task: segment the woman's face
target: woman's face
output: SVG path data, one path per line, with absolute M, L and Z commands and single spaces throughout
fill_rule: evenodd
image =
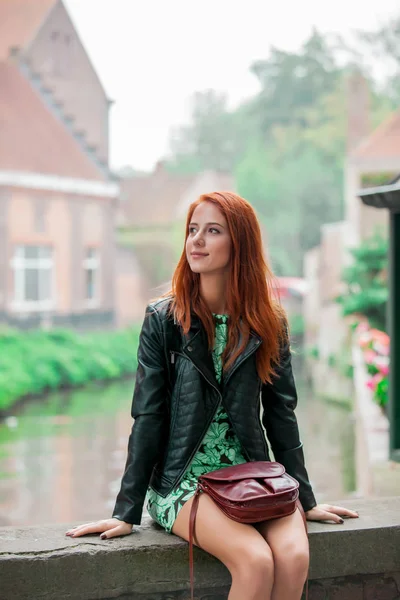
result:
M 205 274 L 210 274 L 225 273 L 228 269 L 230 261 L 231 251 L 231 238 L 228 230 L 228 226 L 225 218 L 219 209 L 211 202 L 204 201 L 196 207 L 191 219 L 189 226 L 189 231 L 186 243 L 186 254 L 188 262 L 192 271 L 196 273 Z

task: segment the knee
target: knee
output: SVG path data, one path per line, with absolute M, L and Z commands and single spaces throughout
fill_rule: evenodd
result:
M 306 547 L 292 543 L 287 543 L 276 552 L 274 554 L 275 565 L 279 572 L 291 580 L 301 581 L 306 579 L 309 567 L 309 552 L 308 547 Z
M 268 545 L 266 543 L 264 547 L 258 547 L 242 549 L 238 554 L 233 569 L 236 575 L 240 577 L 241 580 L 247 580 L 250 584 L 259 581 L 272 580 L 274 571 L 274 562 L 272 553 Z

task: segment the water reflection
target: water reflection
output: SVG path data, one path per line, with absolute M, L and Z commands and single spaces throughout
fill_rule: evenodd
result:
M 105 518 L 110 514 L 125 462 L 126 445 L 131 426 L 130 407 L 133 384 L 131 380 L 116 383 L 104 388 L 95 386 L 67 393 L 52 394 L 47 399 L 28 404 L 11 419 L 0 425 L 0 525 L 28 525 Z
M 127 440 L 131 427 L 130 406 L 134 380 L 127 380 L 105 387 L 91 386 L 82 390 L 53 394 L 45 399 L 27 404 L 0 426 L 0 525 L 29 525 L 93 520 L 107 517 L 111 513 L 125 463 Z M 345 497 L 354 487 L 353 450 L 353 425 L 349 411 L 338 405 L 325 403 L 314 397 L 301 381 L 299 364 L 296 369 L 300 400 L 297 412 L 305 445 L 308 468 L 319 501 L 334 500 Z

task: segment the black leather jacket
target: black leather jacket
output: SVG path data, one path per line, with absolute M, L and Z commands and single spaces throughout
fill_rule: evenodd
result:
M 294 408 L 298 402 L 291 364 L 290 347 L 283 348 L 278 374 L 273 384 L 262 384 L 256 370 L 255 354 L 262 341 L 256 334 L 252 333 L 245 349 L 223 377 L 223 386 L 218 384 L 204 329 L 199 318 L 192 314 L 191 329 L 186 337 L 167 315 L 170 299 L 162 299 L 148 306 L 140 337 L 138 352 L 138 367 L 132 405 L 132 415 L 134 422 L 129 440 L 127 462 L 112 516 L 129 523 L 140 524 L 144 501 L 148 485 L 164 497 L 176 487 L 200 445 L 218 407 L 222 403 L 249 461 L 270 460 L 267 437 L 275 458 L 300 483 L 300 500 L 306 512 L 317 504 L 308 479 Z

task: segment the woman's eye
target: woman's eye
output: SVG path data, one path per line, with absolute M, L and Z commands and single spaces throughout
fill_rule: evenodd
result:
M 210 228 L 210 232 L 220 233 L 218 229 L 214 228 Z
M 195 230 L 195 228 L 193 227 L 189 227 L 189 233 L 193 233 Z

